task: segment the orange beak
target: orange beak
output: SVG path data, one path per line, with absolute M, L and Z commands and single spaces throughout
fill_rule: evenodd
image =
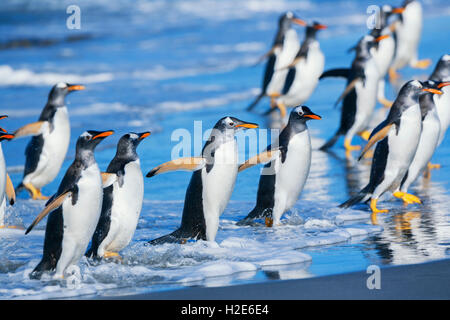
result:
M 250 129 L 258 128 L 258 125 L 257 124 L 249 123 L 245 123 L 243 124 L 239 124 L 235 126 L 238 127 L 242 127 Z
M 384 39 L 389 38 L 389 35 L 383 35 L 378 37 L 374 40 L 377 42 L 378 42 Z
M 91 139 L 93 140 L 98 138 L 107 137 L 113 134 L 115 132 L 112 130 L 108 130 L 110 131 L 105 131 L 99 134 L 98 134 Z
M 405 8 L 401 7 L 397 8 L 394 8 L 392 11 L 392 13 L 395 13 L 400 14 L 404 12 Z
M 438 87 L 440 90 L 442 87 L 449 86 L 450 84 L 450 82 L 443 82 L 439 84 Z
M 6 139 L 10 140 L 14 138 L 14 135 L 10 134 L 4 134 L 0 136 L 2 139 Z
M 302 26 L 306 26 L 307 25 L 306 21 L 302 20 L 298 18 L 293 18 L 292 21 L 297 24 Z
M 0 120 L 4 119 L 8 117 L 7 115 L 1 115 L 0 118 Z
M 302 116 L 317 120 L 321 120 L 322 118 L 319 116 L 315 114 L 306 114 Z
M 425 88 L 421 90 L 425 91 L 435 94 L 442 94 L 443 92 L 439 90 L 435 89 L 427 88 Z
M 84 90 L 85 88 L 85 86 L 81 85 L 72 85 L 68 87 L 68 90 L 69 92 L 74 91 Z
M 139 138 L 139 140 L 142 140 L 147 137 L 151 135 L 151 132 L 146 132 L 142 134 L 141 134 Z
M 315 25 L 314 28 L 318 30 L 328 29 L 327 28 L 327 26 L 322 24 L 317 24 L 319 25 Z

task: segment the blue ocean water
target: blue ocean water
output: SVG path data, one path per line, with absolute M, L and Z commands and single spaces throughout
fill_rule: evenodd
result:
M 151 130 L 153 134 L 141 144 L 138 151 L 144 174 L 155 166 L 169 160 L 178 141 L 171 139 L 175 129 L 184 129 L 194 134 L 194 122 L 201 121 L 202 131 L 211 128 L 219 118 L 229 115 L 267 127 L 267 118 L 257 113 L 249 113 L 244 110 L 258 92 L 262 78 L 263 64 L 255 66 L 256 60 L 270 48 L 280 14 L 290 9 L 308 21 L 317 20 L 330 26 L 318 36 L 326 58 L 326 68 L 349 66 L 352 56 L 346 52 L 366 31 L 366 9 L 374 1 L 256 1 L 220 0 L 127 1 L 123 0 L 41 1 L 12 0 L 0 2 L 0 113 L 10 115 L 1 125 L 11 131 L 37 119 L 52 85 L 59 81 L 86 84 L 86 90 L 69 95 L 66 100 L 72 125 L 71 142 L 67 158 L 57 179 L 42 190 L 49 196 L 56 190 L 65 171 L 73 159 L 76 137 L 87 129 L 114 129 L 116 133 L 101 143 L 95 155 L 99 165 L 104 170 L 114 155 L 116 142 L 125 133 Z M 174 230 L 180 223 L 183 199 L 191 173 L 175 172 L 145 180 L 145 200 L 137 231 L 131 245 L 122 252 L 123 264 L 109 262 L 92 267 L 85 259 L 80 262 L 80 273 L 68 284 L 28 280 L 28 274 L 41 258 L 45 220 L 27 237 L 19 230 L 0 230 L 0 298 L 44 298 L 126 294 L 194 285 L 214 286 L 246 282 L 307 277 L 361 270 L 372 264 L 383 265 L 414 263 L 449 257 L 450 227 L 448 205 L 450 142 L 448 136 L 432 160 L 443 167 L 433 173 L 431 182 L 418 184 L 414 192 L 424 200 L 424 205 L 404 207 L 387 196 L 383 205 L 392 211 L 373 222 L 365 206 L 344 210 L 335 207 L 367 182 L 370 165 L 345 159 L 340 141 L 333 155 L 315 151 L 310 176 L 300 199 L 278 228 L 237 227 L 234 223 L 247 214 L 255 203 L 260 167 L 254 167 L 239 174 L 230 203 L 223 215 L 216 243 L 198 242 L 185 245 L 143 246 L 146 241 Z M 445 0 L 423 1 L 424 23 L 419 54 L 436 62 L 442 54 L 449 52 L 450 8 Z M 340 110 L 332 106 L 346 85 L 341 79 L 322 81 L 306 104 L 324 120 L 309 123 L 314 147 L 320 145 L 337 128 Z M 27 138 L 3 144 L 9 173 L 15 185 L 21 181 Z M 28 226 L 43 207 L 44 202 L 32 202 L 22 193 L 16 205 L 7 210 L 7 222 Z M 71 30 L 66 27 L 66 8 L 74 3 L 81 8 L 81 30 Z M 403 79 L 426 78 L 432 67 L 425 70 L 407 68 L 401 71 Z M 254 155 L 241 144 L 241 159 Z M 387 97 L 393 100 L 396 88 L 387 87 Z M 262 113 L 270 104 L 265 100 L 256 109 Z M 304 32 L 297 28 L 301 39 Z

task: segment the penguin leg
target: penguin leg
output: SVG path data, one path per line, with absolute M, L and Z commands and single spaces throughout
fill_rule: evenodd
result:
M 104 256 L 103 254 L 103 258 L 108 259 L 116 259 L 121 262 L 124 260 L 122 258 L 118 253 L 110 251 L 105 251 Z
M 279 93 L 271 93 L 270 95 L 269 93 L 270 101 L 270 105 L 272 109 L 277 108 L 280 110 L 281 117 L 284 118 L 287 112 L 284 104 L 280 102 L 277 102 L 276 99 L 277 98 L 281 96 Z
M 390 67 L 388 73 L 389 75 L 389 79 L 391 83 L 394 83 L 399 80 L 400 76 L 400 75 L 396 70 L 394 67 Z
M 371 209 L 373 214 L 380 213 L 386 213 L 390 211 L 386 209 L 378 209 L 377 207 L 377 203 L 378 199 L 376 198 L 372 198 L 370 202 L 370 209 Z M 373 219 L 372 220 L 373 222 Z
M 49 199 L 49 197 L 43 196 L 40 190 L 40 189 L 35 188 L 31 183 L 24 183 L 24 187 L 30 192 L 33 200 L 45 200 Z
M 346 138 L 345 140 L 344 138 L 344 146 L 346 150 L 346 158 L 351 158 L 351 152 L 353 151 L 360 150 L 361 148 L 361 146 L 355 145 L 351 145 L 351 139 Z
M 403 200 L 405 205 L 416 203 L 420 204 L 422 203 L 420 199 L 416 196 L 404 192 L 398 191 L 397 191 L 393 193 L 394 198 L 395 197 Z
M 441 165 L 439 164 L 432 164 L 430 161 L 427 165 L 427 166 L 424 171 L 424 173 L 423 175 L 425 179 L 430 179 L 431 177 L 431 170 L 434 169 L 440 169 L 441 167 Z
M 411 64 L 411 67 L 415 68 L 424 69 L 428 67 L 431 63 L 431 59 L 421 59 L 423 60 L 419 60 Z
M 357 134 L 365 140 L 368 141 L 370 136 L 371 132 L 368 131 L 368 130 L 364 130 L 360 132 Z
M 379 97 L 381 98 L 378 98 L 378 101 L 386 108 L 391 108 L 391 107 L 393 103 L 393 101 L 391 101 L 383 97 Z

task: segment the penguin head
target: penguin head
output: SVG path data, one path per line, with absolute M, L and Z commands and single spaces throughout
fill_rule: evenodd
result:
M 315 38 L 316 36 L 317 31 L 326 29 L 327 27 L 328 26 L 318 23 L 320 22 L 314 21 L 313 22 L 313 23 L 306 26 L 306 37 L 309 38 Z
M 321 120 L 321 116 L 318 115 L 312 112 L 309 107 L 305 106 L 296 106 L 291 112 L 289 122 L 294 121 L 306 122 L 306 121 L 314 119 L 315 120 Z
M 444 54 L 440 59 L 436 65 L 436 66 L 433 72 L 430 77 L 431 80 L 437 81 L 441 81 L 450 80 L 450 55 L 448 54 Z
M 101 131 L 97 131 L 89 130 L 81 134 L 78 139 L 76 145 L 76 151 L 77 155 L 83 153 L 86 151 L 93 152 L 96 146 L 105 138 L 113 134 L 114 132 L 113 130 Z
M 125 157 L 132 156 L 136 155 L 136 149 L 142 140 L 149 136 L 150 136 L 151 132 L 147 131 L 148 132 L 137 133 L 131 132 L 124 135 L 120 138 L 117 147 L 117 155 Z
M 421 95 L 424 95 L 425 93 L 442 94 L 442 91 L 435 89 L 431 86 L 435 85 L 431 83 L 423 83 L 417 80 L 410 80 L 403 85 L 398 94 L 398 98 L 403 99 L 402 108 L 406 108 L 414 104 L 414 101 L 417 101 Z M 408 103 L 407 99 L 411 99 L 413 101 Z
M 431 80 L 427 80 L 427 81 L 422 82 L 423 86 L 422 92 L 423 90 L 426 95 L 426 93 L 433 94 L 442 94 L 441 88 L 450 85 L 450 82 L 436 81 Z
M 82 85 L 78 85 L 70 84 L 62 82 L 60 82 L 55 85 L 54 85 L 49 94 L 48 100 L 54 102 L 55 104 L 64 105 L 64 99 L 67 94 L 74 91 L 84 90 L 86 88 Z
M 233 134 L 238 131 L 244 129 L 254 128 L 258 128 L 258 124 L 243 121 L 236 118 L 234 117 L 228 116 L 220 119 L 215 125 L 213 129 L 213 130 L 217 130 L 222 133 L 229 132 Z
M 302 26 L 306 26 L 308 24 L 303 20 L 298 18 L 293 12 L 289 11 L 280 16 L 279 21 L 279 29 L 285 32 L 286 31 L 291 28 L 292 23 L 294 23 Z

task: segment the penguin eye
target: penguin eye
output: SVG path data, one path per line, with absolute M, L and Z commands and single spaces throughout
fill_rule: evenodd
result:
M 299 116 L 303 116 L 304 114 L 304 112 L 303 111 L 299 111 L 298 114 Z

